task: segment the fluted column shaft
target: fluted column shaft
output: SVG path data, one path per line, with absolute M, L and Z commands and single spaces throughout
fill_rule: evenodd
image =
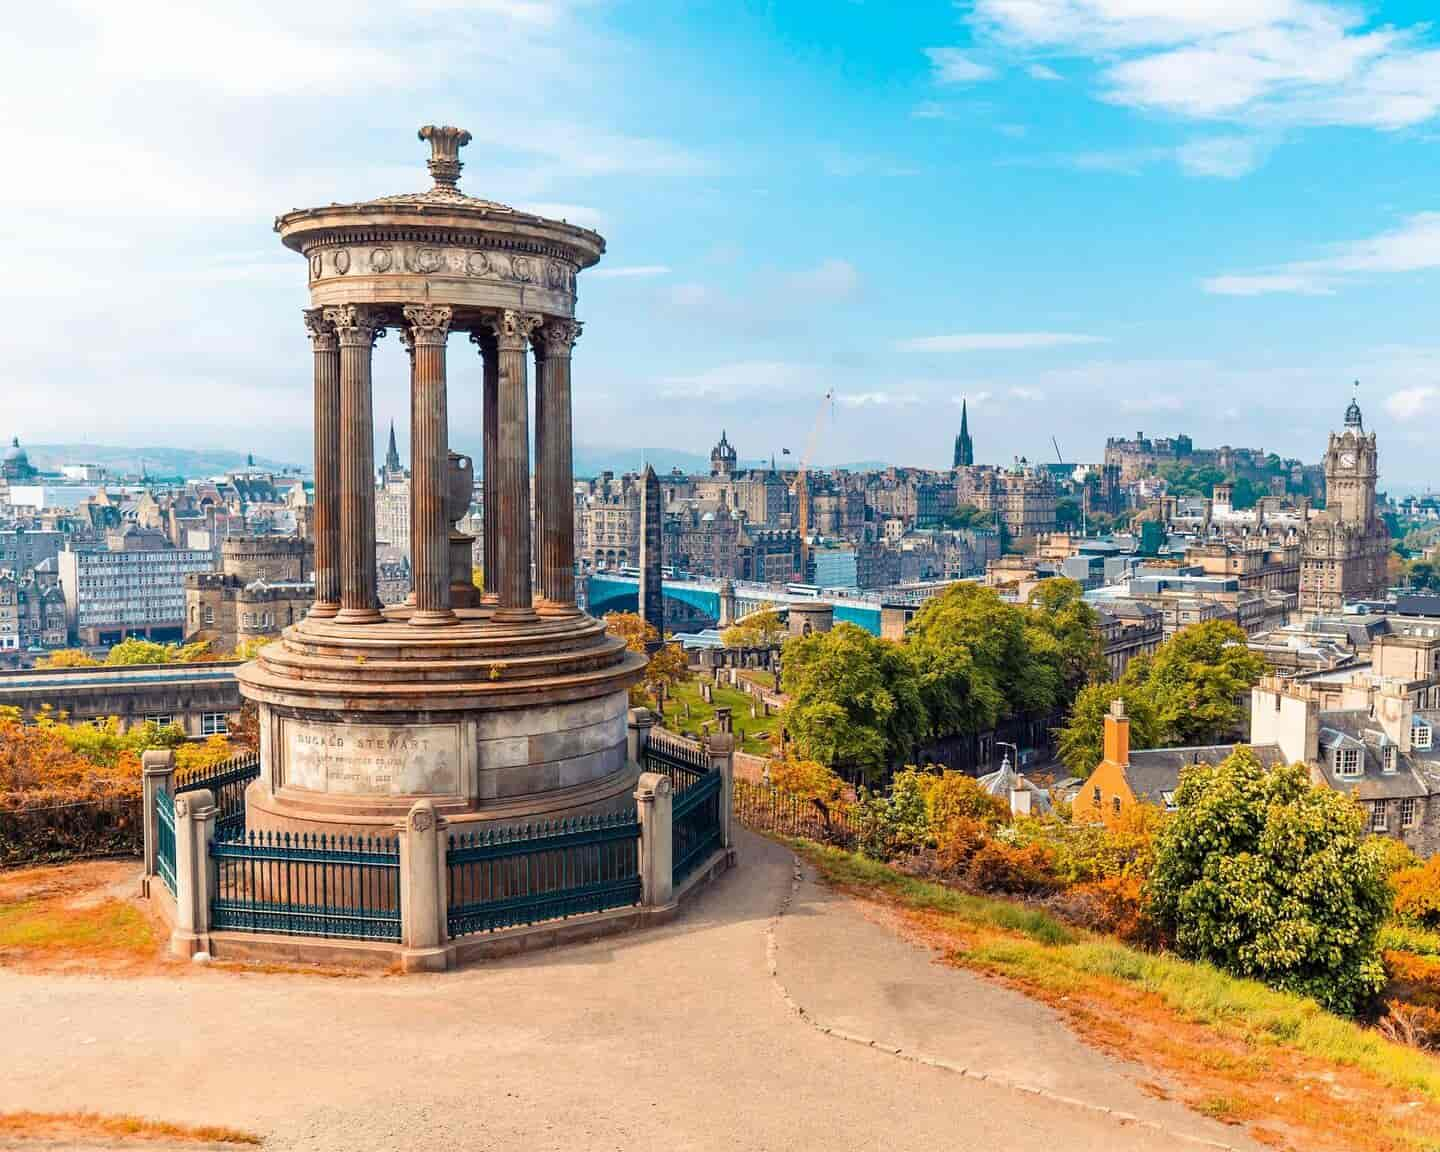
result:
M 448 624 L 457 620 L 450 606 L 449 534 L 444 512 L 448 462 L 448 428 L 446 370 L 446 346 L 453 310 L 446 306 L 416 305 L 403 308 L 413 345 L 412 420 L 411 552 L 415 607 L 409 622 L 417 626 Z
M 493 327 L 487 326 L 472 333 L 470 339 L 481 351 L 483 368 L 482 405 L 482 549 L 483 581 L 482 606 L 494 607 L 498 602 L 498 565 L 496 551 L 496 512 L 498 505 L 495 472 L 495 462 L 498 450 L 499 409 L 498 404 L 498 349 Z
M 313 519 L 315 596 L 309 615 L 322 618 L 334 617 L 340 608 L 339 555 L 339 507 L 340 392 L 339 344 L 334 328 L 325 319 L 321 308 L 305 310 L 305 324 L 312 343 L 314 362 L 314 466 L 315 482 Z
M 527 352 L 530 335 L 539 325 L 540 316 L 508 310 L 499 313 L 493 321 L 497 352 L 497 432 L 494 474 L 497 501 L 494 519 L 498 601 L 493 618 L 497 622 L 521 622 L 534 619 L 531 577 L 530 473 L 529 462 Z
M 339 343 L 340 421 L 339 501 L 340 607 L 335 618 L 339 623 L 368 623 L 382 620 L 377 597 L 373 427 L 371 372 L 373 344 L 384 332 L 374 311 L 363 306 L 349 305 L 325 308 L 324 316 L 335 328 Z
M 537 344 L 536 458 L 537 462 L 536 486 L 538 553 L 537 568 L 541 595 L 538 610 L 543 615 L 571 615 L 576 614 L 574 580 L 574 496 L 571 395 L 571 362 L 573 345 L 582 327 L 572 320 L 550 320 L 540 329 Z

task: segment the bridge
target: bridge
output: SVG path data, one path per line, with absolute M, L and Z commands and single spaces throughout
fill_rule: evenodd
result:
M 787 609 L 793 603 L 824 603 L 833 606 L 835 623 L 850 622 L 875 635 L 881 635 L 881 592 L 847 592 L 833 589 L 825 590 L 806 585 L 778 586 L 735 581 L 732 620 L 737 620 L 758 611 Z M 668 570 L 662 579 L 667 631 L 687 631 L 718 627 L 721 615 L 721 581 Z M 638 612 L 638 569 L 622 568 L 616 571 L 593 572 L 580 579 L 585 589 L 587 610 L 596 617 L 615 611 Z M 945 586 L 939 583 L 925 592 L 932 594 Z

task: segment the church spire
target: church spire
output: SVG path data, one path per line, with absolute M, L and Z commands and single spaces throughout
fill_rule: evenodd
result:
M 972 466 L 974 461 L 973 445 L 968 427 L 968 404 L 966 399 L 962 398 L 962 416 L 959 434 L 955 440 L 952 467 Z
M 394 420 L 390 424 L 388 446 L 385 459 L 385 468 L 387 472 L 400 472 L 401 466 L 396 441 Z

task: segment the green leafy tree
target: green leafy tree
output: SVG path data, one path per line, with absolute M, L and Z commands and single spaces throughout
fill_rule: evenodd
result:
M 1265 771 L 1250 751 L 1242 748 L 1216 766 L 1198 765 L 1183 772 L 1176 798 L 1178 810 L 1160 831 L 1149 891 L 1153 914 L 1182 954 L 1287 991 L 1310 996 L 1332 1011 L 1355 1015 L 1386 982 L 1376 937 L 1392 901 L 1381 852 L 1366 839 L 1363 812 L 1349 797 L 1332 790 L 1311 787 L 1303 764 Z
M 1099 683 L 1088 685 L 1079 692 L 1066 722 L 1058 732 L 1058 753 L 1068 769 L 1077 776 L 1088 777 L 1102 759 L 1104 718 L 1114 700 L 1123 700 L 1130 723 L 1130 746 L 1136 750 L 1154 747 L 1158 741 L 1158 722 L 1148 691 L 1141 685 L 1123 680 L 1116 683 Z
M 1057 672 L 1061 686 L 1061 704 L 1067 704 L 1085 683 L 1103 678 L 1107 673 L 1099 627 L 1099 614 L 1083 599 L 1083 588 L 1078 582 L 1065 578 L 1052 578 L 1040 582 L 1030 593 L 1026 618 L 1026 641 L 1034 658 L 1045 662 Z
M 110 665 L 144 665 L 169 663 L 174 653 L 174 649 L 167 645 L 142 639 L 137 637 L 132 637 L 124 640 L 110 649 L 105 662 Z
M 928 780 L 925 774 L 912 766 L 896 774 L 888 793 L 882 794 L 863 790 L 856 808 L 856 813 L 861 851 L 874 859 L 889 860 L 918 851 L 926 846 L 930 836 L 930 825 L 926 799 Z
M 785 727 L 800 758 L 813 759 L 833 769 L 850 769 L 874 776 L 911 750 L 927 726 L 916 667 L 902 646 L 873 636 L 851 623 L 840 623 L 830 631 L 788 641 L 784 649 L 782 687 L 789 699 L 785 714 Z
M 1080 501 L 1068 497 L 1057 500 L 1056 511 L 1056 527 L 1061 530 L 1074 530 L 1080 527 L 1082 518 Z
M 729 648 L 762 647 L 781 643 L 786 637 L 788 630 L 778 611 L 768 610 L 752 614 L 743 621 L 729 627 L 722 632 L 722 643 Z
M 1158 648 L 1152 661 L 1136 670 L 1146 673 L 1144 682 L 1156 712 L 1161 743 L 1186 746 L 1218 742 L 1234 732 L 1246 714 L 1244 700 L 1265 670 L 1262 658 L 1248 649 L 1244 632 L 1230 621 L 1210 621 L 1185 627 Z
M 1440 590 L 1440 569 L 1432 560 L 1418 559 L 1410 562 L 1405 569 L 1405 580 L 1413 588 L 1420 590 L 1431 591 Z
M 919 669 L 922 697 L 933 734 L 977 731 L 994 725 L 1000 717 L 1014 713 L 1046 713 L 1054 706 L 1061 692 L 1061 678 L 1056 666 L 1034 658 L 1023 610 L 1002 601 L 994 590 L 970 583 L 956 583 L 924 604 L 907 628 L 906 643 Z

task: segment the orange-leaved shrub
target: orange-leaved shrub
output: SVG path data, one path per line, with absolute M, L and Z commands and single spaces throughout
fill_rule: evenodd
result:
M 990 838 L 972 855 L 965 874 L 967 882 L 977 890 L 1022 895 L 1046 893 L 1055 889 L 1056 885 L 1050 853 L 1040 844 L 1012 845 Z
M 1392 874 L 1389 880 L 1395 896 L 1394 910 L 1396 918 L 1403 923 L 1427 929 L 1440 929 L 1440 855 L 1430 858 L 1424 865 L 1402 869 Z

